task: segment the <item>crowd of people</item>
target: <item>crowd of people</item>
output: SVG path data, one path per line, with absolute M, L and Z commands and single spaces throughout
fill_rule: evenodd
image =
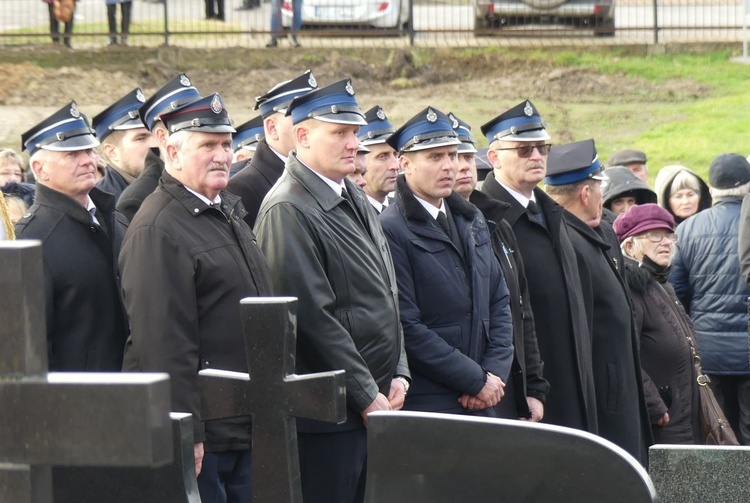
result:
M 489 144 L 487 158 L 493 169 L 482 183 L 477 180 L 476 143 L 469 123 L 430 105 L 396 128 L 379 105 L 362 112 L 350 78 L 321 87 L 309 70 L 255 98 L 258 116 L 236 128 L 219 93 L 201 94 L 186 74 L 178 74 L 149 98 L 136 88 L 89 120 L 72 101 L 21 135 L 28 162 L 10 149 L 0 151 L 2 238 L 42 240 L 49 368 L 54 371 L 167 372 L 171 378 L 172 410 L 193 413 L 196 471 L 202 502 L 250 502 L 251 418 L 202 421 L 198 370 L 215 369 L 247 372 L 239 302 L 244 297 L 292 296 L 298 298 L 297 373 L 346 370 L 347 417 L 339 424 L 297 419 L 302 490 L 308 502 L 358 502 L 364 499 L 368 413 L 379 410 L 414 410 L 550 423 L 598 434 L 623 448 L 645 466 L 652 443 L 702 444 L 699 386 L 710 385 L 742 443 L 750 442 L 750 350 L 748 343 L 750 224 L 750 163 L 738 154 L 718 154 L 709 168 L 708 184 L 686 166 L 663 167 L 651 189 L 646 154 L 632 149 L 615 152 L 604 167 L 592 138 L 555 146 L 540 112 L 528 99 L 490 119 L 479 128 Z M 696 353 L 708 378 L 696 372 Z

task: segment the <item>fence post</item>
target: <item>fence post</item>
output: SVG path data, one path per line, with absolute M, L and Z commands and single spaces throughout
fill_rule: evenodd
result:
M 747 29 L 748 17 L 750 17 L 750 0 L 745 0 L 744 5 L 743 30 L 743 59 L 747 61 L 748 55 L 748 36 Z
M 165 43 L 164 41 L 165 46 L 169 47 L 169 21 L 168 23 L 169 15 L 169 10 L 168 8 L 169 0 L 164 0 L 164 35 Z
M 414 0 L 408 0 L 409 4 L 409 9 L 408 7 L 409 15 L 409 21 L 407 27 L 410 47 L 414 46 L 415 33 L 414 24 Z M 746 1 L 750 1 L 750 0 L 746 0 Z
M 654 33 L 654 44 L 657 45 L 659 41 L 658 32 L 659 28 L 658 17 L 658 0 L 653 0 L 653 9 L 654 27 L 653 25 Z

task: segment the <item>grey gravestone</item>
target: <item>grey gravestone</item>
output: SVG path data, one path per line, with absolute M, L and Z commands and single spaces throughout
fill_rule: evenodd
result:
M 201 503 L 195 472 L 194 445 L 191 413 L 171 413 L 174 452 L 173 462 L 166 466 L 155 468 L 140 467 L 118 468 L 96 467 L 54 467 L 53 474 L 54 503 L 104 502 L 111 503 Z
M 47 363 L 41 246 L 38 241 L 0 241 L 0 291 L 4 295 L 0 307 L 0 469 L 0 502 L 51 503 L 51 465 L 161 466 L 171 461 L 172 447 L 168 414 L 170 401 L 168 375 L 164 374 L 119 374 L 47 373 Z
M 346 419 L 345 384 L 344 370 L 304 375 L 295 375 L 296 331 L 296 298 L 245 298 L 240 302 L 249 374 L 211 370 L 200 371 L 204 420 L 245 416 L 253 416 L 252 501 L 256 503 L 302 502 L 295 417 L 340 423 Z
M 621 448 L 597 436 L 573 429 L 527 422 L 453 415 L 410 412 L 377 412 L 368 416 L 368 462 L 366 503 L 453 503 L 462 501 L 474 503 L 519 502 L 547 503 L 578 502 L 637 503 L 654 501 L 655 492 L 647 473 L 639 463 Z
M 747 479 L 750 472 L 750 447 L 687 445 L 655 445 L 650 448 L 649 457 L 649 471 L 655 486 L 660 503 L 750 502 L 750 486 Z

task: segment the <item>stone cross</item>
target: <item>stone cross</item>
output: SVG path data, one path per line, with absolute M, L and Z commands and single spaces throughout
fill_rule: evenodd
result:
M 241 309 L 249 374 L 208 369 L 200 372 L 203 377 L 202 382 L 203 420 L 244 416 L 252 416 L 252 502 L 297 503 L 302 501 L 295 417 L 340 423 L 346 419 L 345 376 L 342 370 L 305 375 L 295 375 L 296 331 L 296 298 L 242 298 Z
M 48 373 L 45 320 L 43 266 L 40 241 L 2 241 L 0 245 L 0 290 L 4 295 L 0 307 L 0 501 L 18 503 L 52 503 L 51 465 L 158 466 L 168 463 L 172 457 L 171 427 L 169 420 L 170 397 L 168 375 L 162 374 Z

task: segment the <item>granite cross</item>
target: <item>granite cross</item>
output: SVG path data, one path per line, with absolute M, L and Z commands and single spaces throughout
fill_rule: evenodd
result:
M 158 466 L 170 462 L 172 454 L 169 415 L 170 398 L 168 376 L 164 374 L 121 374 L 47 373 L 47 358 L 42 251 L 39 241 L 2 241 L 0 245 L 0 291 L 4 292 L 0 312 L 0 501 L 18 503 L 50 503 L 52 499 L 51 465 Z
M 252 464 L 252 502 L 297 503 L 302 501 L 295 417 L 340 423 L 346 419 L 345 376 L 342 370 L 304 375 L 295 375 L 296 331 L 296 298 L 245 298 L 240 302 L 249 374 L 209 369 L 202 371 L 203 420 L 244 416 L 252 416 L 253 429 Z

